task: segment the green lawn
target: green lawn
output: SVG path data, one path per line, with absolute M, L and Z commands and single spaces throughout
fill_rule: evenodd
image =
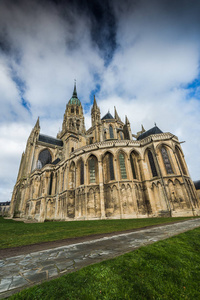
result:
M 176 299 L 200 299 L 200 228 L 198 228 L 168 239 L 147 246 L 114 259 L 90 266 L 84 268 L 78 271 L 23 291 L 8 299 L 40 300 L 51 299 L 111 299 L 140 299 Z
M 30 223 L 24 223 L 19 221 L 7 220 L 0 217 L 0 249 L 32 244 L 43 242 L 52 241 L 69 238 L 104 233 L 108 233 L 116 231 L 120 231 L 144 227 L 154 225 L 173 222 L 179 220 L 185 220 L 189 218 L 151 218 L 147 219 L 109 220 L 83 221 L 61 222 Z

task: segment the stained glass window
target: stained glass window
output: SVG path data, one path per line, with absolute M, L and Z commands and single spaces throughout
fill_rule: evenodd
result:
M 173 172 L 172 168 L 168 154 L 168 153 L 165 147 L 162 147 L 161 149 L 162 159 L 163 157 L 163 162 L 164 162 L 167 174 L 173 174 Z
M 153 178 L 154 177 L 158 176 L 154 160 L 153 156 L 151 152 L 152 151 L 148 151 L 148 157 L 152 173 Z
M 123 134 L 120 130 L 120 137 L 122 141 L 123 139 Z
M 110 139 L 113 139 L 114 137 L 113 127 L 110 125 L 109 127 Z
M 112 154 L 110 152 L 109 154 L 109 164 L 110 176 L 110 180 L 114 180 L 115 178 L 114 173 L 113 158 Z
M 125 163 L 124 155 L 121 153 L 119 155 L 119 159 L 120 167 L 121 177 L 122 179 L 126 179 L 127 177 Z
M 92 156 L 89 160 L 89 169 L 90 179 L 90 183 L 95 183 L 96 179 L 95 181 L 95 158 L 93 157 Z

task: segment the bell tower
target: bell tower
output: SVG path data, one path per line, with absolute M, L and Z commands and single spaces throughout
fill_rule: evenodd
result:
M 65 114 L 64 115 L 62 127 L 62 131 L 58 134 L 58 137 L 62 139 L 65 135 L 70 134 L 81 135 L 85 135 L 85 125 L 84 120 L 83 109 L 80 101 L 78 98 L 76 88 L 76 82 L 75 80 L 74 87 L 74 88 L 72 96 L 66 106 Z

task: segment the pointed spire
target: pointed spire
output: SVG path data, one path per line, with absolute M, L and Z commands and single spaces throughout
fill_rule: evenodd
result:
M 74 79 L 74 87 L 73 96 L 71 97 L 76 98 L 77 98 L 76 84 L 76 79 Z
M 39 119 L 39 115 L 35 125 L 35 128 L 39 129 L 40 128 Z
M 121 121 L 121 120 L 118 114 L 115 106 L 114 107 L 114 111 L 115 113 L 114 118 L 119 121 Z
M 97 108 L 97 104 L 96 99 L 94 94 L 93 108 Z
M 125 116 L 125 123 L 126 125 L 130 125 L 130 123 L 127 116 Z
M 142 131 L 142 133 L 146 131 L 143 126 L 144 125 L 141 125 Z

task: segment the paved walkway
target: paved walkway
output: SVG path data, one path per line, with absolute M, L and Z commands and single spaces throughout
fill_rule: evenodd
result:
M 129 233 L 125 233 L 84 242 L 73 244 L 52 249 L 35 252 L 29 254 L 12 257 L 0 260 L 0 299 L 8 296 L 24 288 L 41 282 L 47 280 L 55 278 L 67 273 L 75 271 L 85 266 L 99 262 L 132 251 L 137 248 L 178 234 L 195 228 L 200 226 L 200 219 L 194 219 L 183 222 L 145 229 Z

